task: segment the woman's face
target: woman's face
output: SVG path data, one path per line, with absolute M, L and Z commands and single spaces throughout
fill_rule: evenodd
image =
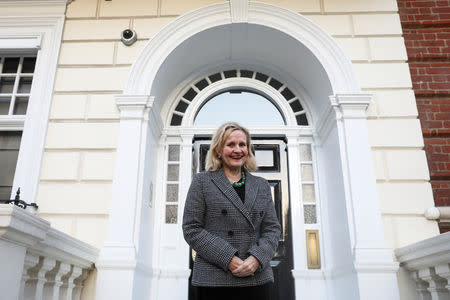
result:
M 222 152 L 218 154 L 221 156 L 222 164 L 224 168 L 234 169 L 241 168 L 244 164 L 248 157 L 248 153 L 247 140 L 246 136 L 244 132 L 240 130 L 233 130 L 226 140 Z

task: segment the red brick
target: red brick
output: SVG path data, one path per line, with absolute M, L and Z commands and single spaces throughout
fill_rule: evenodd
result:
M 408 56 L 411 76 L 424 138 L 425 150 L 430 171 L 432 188 L 436 205 L 443 205 L 450 206 L 450 79 L 450 1 L 446 0 L 431 1 L 419 0 L 398 0 L 399 14 L 403 29 L 403 35 Z M 450 230 L 441 228 L 441 232 Z M 448 180 L 438 180 L 436 179 L 448 178 Z M 449 95 L 443 97 L 438 95 Z
M 450 90 L 450 82 L 447 82 L 443 83 L 429 83 L 429 88 L 435 90 Z
M 433 7 L 434 5 L 435 4 L 429 1 L 413 1 L 411 2 L 410 2 L 412 7 L 419 7 L 417 8 L 426 7 Z
M 433 13 L 440 14 L 446 14 L 450 13 L 450 7 L 434 7 L 430 9 Z
M 420 42 L 420 46 L 425 47 L 429 47 L 436 46 L 438 47 L 445 46 L 445 41 L 441 40 L 426 40 L 428 41 L 424 41 Z
M 450 74 L 450 68 L 446 67 L 431 67 L 433 68 L 428 68 L 426 72 L 428 73 L 426 74 Z

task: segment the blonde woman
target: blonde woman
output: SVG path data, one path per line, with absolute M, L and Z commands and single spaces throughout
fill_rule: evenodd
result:
M 269 299 L 268 290 L 273 278 L 270 262 L 277 248 L 280 232 L 280 226 L 275 211 L 268 182 L 262 178 L 248 173 L 256 170 L 256 163 L 251 148 L 250 134 L 247 129 L 234 122 L 222 124 L 213 136 L 206 164 L 207 171 L 196 174 L 193 179 L 186 200 L 183 221 L 183 232 L 186 241 L 196 252 L 192 276 L 192 285 L 197 286 L 199 300 L 238 299 L 257 300 Z

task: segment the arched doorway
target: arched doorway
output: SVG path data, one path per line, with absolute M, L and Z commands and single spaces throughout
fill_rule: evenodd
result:
M 395 273 L 397 268 L 384 241 L 365 119 L 365 111 L 371 96 L 362 93 L 351 64 L 337 44 L 328 34 L 300 15 L 267 4 L 232 0 L 228 3 L 215 4 L 187 14 L 172 23 L 151 40 L 134 64 L 124 94 L 116 98 L 121 113 L 120 131 L 109 233 L 97 266 L 99 270 L 98 285 L 109 286 L 97 293 L 98 300 L 114 297 L 149 299 L 187 299 L 188 281 L 188 249 L 181 235 L 180 213 L 192 172 L 192 141 L 194 136 L 211 134 L 213 127 L 193 127 L 196 113 L 208 97 L 231 88 L 247 88 L 268 95 L 285 118 L 285 125 L 250 128 L 255 134 L 270 135 L 283 134 L 287 141 L 294 265 L 291 271 L 295 283 L 296 299 L 353 299 L 369 297 L 396 299 Z M 311 230 L 318 230 L 317 245 L 321 246 L 321 263 L 319 269 L 312 269 L 308 263 L 308 239 Z M 199 79 L 217 73 L 224 79 L 199 90 L 191 101 L 184 96 Z M 289 87 L 299 100 L 301 110 L 293 98 L 288 99 L 267 80 L 257 80 L 256 73 L 265 74 Z M 312 206 L 301 201 L 315 190 L 314 199 L 320 199 L 320 205 L 315 204 L 316 223 L 308 224 L 305 215 L 311 216 Z M 253 82 L 224 75 L 228 70 L 251 70 Z M 371 289 L 374 280 L 386 287 L 383 291 Z M 308 112 L 308 126 L 299 125 L 304 115 L 302 111 Z M 178 191 L 176 201 L 169 201 L 173 189 Z M 313 156 L 309 161 L 301 157 L 309 153 Z M 114 287 L 114 282 L 120 282 L 120 289 Z M 313 174 L 303 179 L 303 174 Z
M 191 180 L 182 180 L 181 172 L 187 175 L 193 164 L 193 172 L 202 170 L 203 164 L 202 158 L 206 153 L 208 141 L 218 124 L 231 120 L 238 121 L 249 128 L 254 140 L 256 155 L 261 167 L 257 175 L 265 177 L 271 183 L 275 205 L 283 230 L 283 235 L 279 243 L 278 251 L 272 263 L 275 276 L 275 287 L 272 291 L 273 299 L 294 299 L 294 280 L 291 274 L 293 268 L 294 252 L 292 233 L 292 222 L 295 222 L 295 228 L 305 228 L 304 220 L 307 220 L 307 226 L 319 232 L 320 220 L 316 212 L 319 208 L 313 169 L 312 150 L 312 126 L 308 123 L 309 116 L 301 93 L 273 75 L 248 69 L 228 69 L 207 73 L 192 80 L 178 89 L 180 93 L 174 94 L 175 101 L 168 102 L 169 108 L 163 107 L 161 111 L 167 111 L 166 123 L 167 129 L 160 140 L 167 152 L 163 157 L 167 157 L 167 162 L 163 163 L 167 170 L 167 175 L 161 176 L 168 179 L 157 184 L 166 188 L 161 194 L 166 196 L 164 211 L 166 225 L 179 223 L 184 202 L 184 198 L 180 191 L 188 189 Z M 301 187 L 308 189 L 310 197 L 303 202 L 303 197 L 298 195 L 290 196 L 289 189 L 289 169 L 301 165 L 305 170 L 301 179 L 295 178 L 302 183 Z M 299 158 L 295 156 L 288 160 L 287 137 L 293 130 L 304 133 L 301 139 L 302 147 L 309 155 L 309 159 L 302 154 Z M 295 208 L 308 209 L 307 217 L 291 218 L 290 209 L 291 200 L 297 204 Z M 160 245 L 171 235 L 164 224 L 160 233 Z M 161 256 L 166 256 L 165 262 L 170 260 L 167 247 L 161 246 Z M 194 142 L 194 149 L 190 148 L 187 144 L 190 139 Z M 195 299 L 195 289 L 191 288 L 191 299 Z M 306 256 L 297 258 L 305 263 Z M 192 162 L 187 157 L 193 152 Z M 239 110 L 234 104 L 239 104 Z M 294 142 L 290 141 L 291 147 Z

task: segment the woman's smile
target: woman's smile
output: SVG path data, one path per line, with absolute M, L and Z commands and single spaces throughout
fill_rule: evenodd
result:
M 224 168 L 233 169 L 240 169 L 244 164 L 248 156 L 247 138 L 244 132 L 238 130 L 234 130 L 236 131 L 232 131 L 226 140 L 224 146 L 222 150 L 221 157 Z

